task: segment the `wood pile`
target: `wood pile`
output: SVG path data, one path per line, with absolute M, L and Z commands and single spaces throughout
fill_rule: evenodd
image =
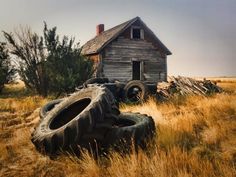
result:
M 209 80 L 203 79 L 205 80 L 196 80 L 191 78 L 178 76 L 179 77 L 175 77 L 171 76 L 173 77 L 169 77 L 170 82 L 162 82 L 158 83 L 157 88 L 157 99 L 160 100 L 166 100 L 173 96 L 174 94 L 185 95 L 191 94 L 200 95 L 209 95 L 209 94 L 222 92 L 222 89 L 214 83 Z

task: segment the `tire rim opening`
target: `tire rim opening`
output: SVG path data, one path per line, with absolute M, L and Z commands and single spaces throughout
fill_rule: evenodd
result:
M 117 120 L 113 126 L 116 127 L 124 127 L 131 126 L 135 125 L 135 122 L 127 119 L 120 119 L 118 120 Z
M 140 101 L 140 100 L 142 96 L 142 92 L 141 88 L 137 86 L 134 86 L 132 87 L 128 90 L 127 95 L 128 100 L 132 102 L 136 102 Z
M 72 104 L 66 108 L 55 117 L 52 121 L 49 126 L 49 128 L 53 130 L 61 127 L 69 122 L 82 112 L 90 103 L 91 101 L 91 99 L 87 98 L 83 99 L 82 99 Z

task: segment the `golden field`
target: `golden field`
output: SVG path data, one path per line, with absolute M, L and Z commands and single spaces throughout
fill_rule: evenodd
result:
M 139 150 L 138 153 L 134 152 L 127 154 L 120 154 L 116 152 L 111 152 L 106 158 L 102 157 L 96 160 L 86 152 L 82 154 L 81 158 L 74 157 L 73 155 L 63 155 L 53 160 L 37 152 L 30 140 L 32 130 L 39 120 L 38 114 L 40 106 L 46 103 L 50 98 L 46 99 L 32 94 L 25 91 L 23 85 L 7 86 L 4 92 L 0 97 L 0 176 L 66 176 L 99 177 L 111 176 L 120 177 L 147 177 L 152 176 L 159 177 L 212 177 L 216 176 L 229 177 L 236 177 L 236 81 L 222 81 L 218 77 L 219 85 L 226 91 L 208 97 L 198 96 L 177 97 L 165 103 L 158 103 L 152 98 L 142 105 L 121 105 L 121 111 L 140 112 L 152 116 L 156 124 L 156 136 L 154 140 L 146 151 Z

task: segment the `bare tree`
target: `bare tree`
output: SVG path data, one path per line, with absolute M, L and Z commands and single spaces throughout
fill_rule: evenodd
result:
M 18 63 L 18 67 L 17 68 L 18 72 L 25 84 L 29 89 L 34 90 L 38 93 L 43 96 L 47 96 L 47 76 L 45 67 L 46 55 L 43 42 L 43 37 L 39 36 L 35 33 L 32 32 L 30 28 L 22 28 L 21 26 L 20 30 L 14 33 L 8 33 L 4 31 L 3 32 L 3 33 L 9 44 L 10 53 L 16 56 L 16 63 Z

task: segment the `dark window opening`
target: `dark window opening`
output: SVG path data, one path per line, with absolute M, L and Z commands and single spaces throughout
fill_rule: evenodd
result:
M 140 80 L 140 61 L 133 61 L 132 64 L 133 62 L 132 67 L 132 79 L 135 80 Z
M 141 37 L 141 30 L 137 28 L 134 28 L 133 31 L 133 39 L 140 39 Z

